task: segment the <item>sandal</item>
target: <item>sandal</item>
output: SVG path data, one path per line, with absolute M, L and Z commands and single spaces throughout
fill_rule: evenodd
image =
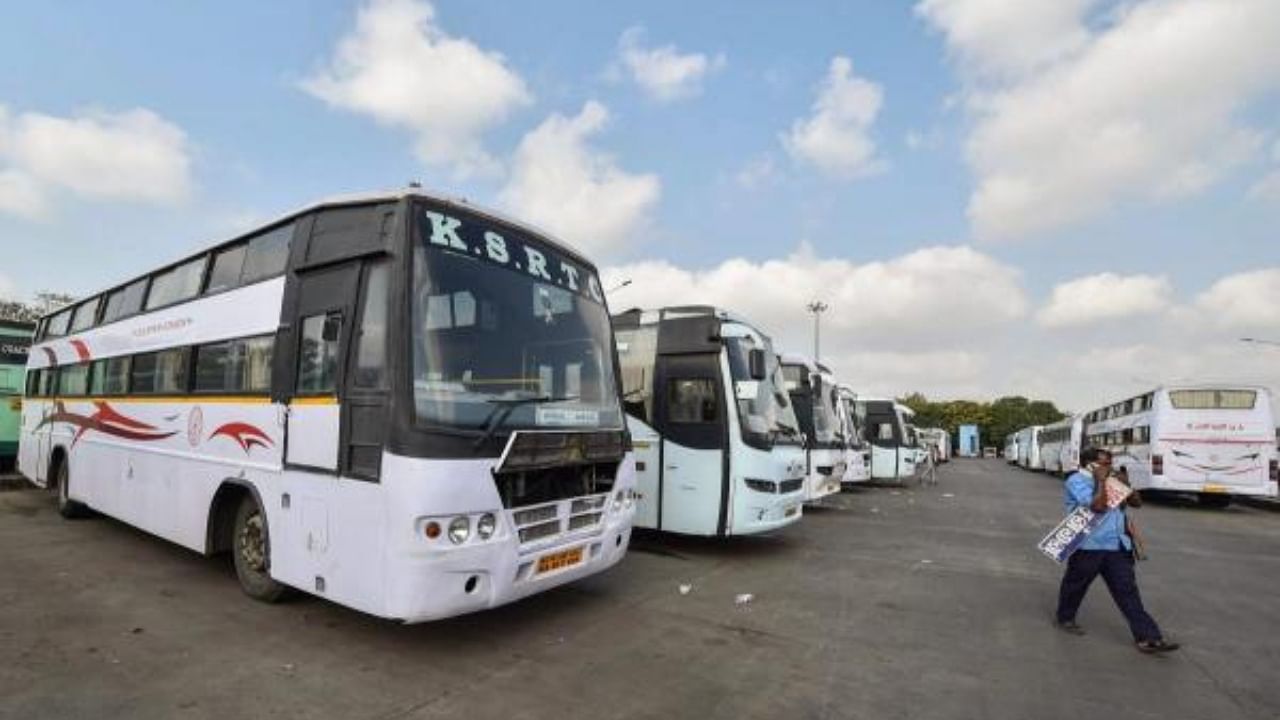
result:
M 1055 621 L 1055 627 L 1060 630 L 1069 634 L 1078 636 L 1082 636 L 1086 634 L 1086 630 L 1074 621 L 1060 622 Z
M 1136 644 L 1137 649 L 1144 654 L 1151 654 L 1171 652 L 1179 649 L 1180 645 L 1175 642 L 1169 642 L 1163 639 L 1139 641 Z

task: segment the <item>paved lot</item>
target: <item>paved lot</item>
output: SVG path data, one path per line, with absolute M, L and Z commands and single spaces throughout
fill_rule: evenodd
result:
M 1171 502 L 1150 505 L 1139 514 L 1154 559 L 1140 567 L 1140 582 L 1153 615 L 1187 647 L 1171 657 L 1138 655 L 1101 583 L 1092 590 L 1079 619 L 1090 631 L 1083 639 L 1064 635 L 1049 627 L 1059 571 L 1033 545 L 1059 517 L 1059 480 L 1008 468 L 998 461 L 956 461 L 943 468 L 941 486 L 920 490 L 869 488 L 842 495 L 780 535 L 720 543 L 644 536 L 622 565 L 603 576 L 495 611 L 424 626 L 397 626 L 306 597 L 280 606 L 257 605 L 240 594 L 227 563 L 200 557 L 108 520 L 62 521 L 49 498 L 32 491 L 0 492 L 0 718 L 224 718 L 241 717 L 374 718 L 1053 718 L 1057 717 L 1274 718 L 1280 715 L 1280 514 L 1248 506 L 1213 512 Z M 739 593 L 755 594 L 752 603 L 735 605 Z

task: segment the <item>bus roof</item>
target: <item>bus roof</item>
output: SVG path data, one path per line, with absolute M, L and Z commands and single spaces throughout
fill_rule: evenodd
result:
M 332 195 L 275 216 L 229 238 L 203 245 L 196 251 L 188 252 L 173 260 L 150 268 L 139 274 L 129 276 L 121 282 L 110 284 L 97 291 L 86 294 L 75 302 L 49 311 L 41 316 L 42 320 L 74 307 L 83 300 L 127 285 L 160 270 L 178 265 L 225 245 L 231 244 L 308 213 L 327 208 L 373 204 L 381 202 L 395 202 L 407 197 L 423 198 L 455 207 L 526 231 L 591 268 L 596 266 L 573 246 L 551 233 L 533 224 L 514 218 L 494 209 L 475 204 L 463 197 L 428 189 L 415 185 L 396 189 Z

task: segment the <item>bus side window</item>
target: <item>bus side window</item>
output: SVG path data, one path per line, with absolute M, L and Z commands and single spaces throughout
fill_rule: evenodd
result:
M 336 394 L 336 384 L 339 340 L 342 317 L 341 312 L 331 312 L 306 317 L 302 320 L 296 391 L 300 394 Z
M 388 321 L 388 296 L 389 264 L 384 261 L 370 266 L 367 273 L 362 302 L 362 311 L 358 333 L 358 343 L 353 384 L 361 388 L 384 388 L 386 384 L 386 352 Z

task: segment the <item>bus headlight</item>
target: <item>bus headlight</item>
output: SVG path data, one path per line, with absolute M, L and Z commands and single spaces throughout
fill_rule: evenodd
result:
M 479 519 L 476 526 L 476 530 L 478 537 L 482 540 L 487 540 L 493 535 L 496 529 L 496 517 L 491 513 L 485 513 Z
M 470 521 L 468 517 L 464 516 L 458 516 L 451 521 L 448 528 L 448 535 L 451 542 L 456 545 L 466 542 L 470 535 Z
M 623 499 L 625 494 L 623 490 L 617 490 L 614 496 L 612 507 L 613 512 L 617 513 L 621 511 L 623 507 Z
M 635 501 L 635 493 L 634 489 L 629 489 L 625 491 L 624 505 L 628 510 L 632 507 Z

